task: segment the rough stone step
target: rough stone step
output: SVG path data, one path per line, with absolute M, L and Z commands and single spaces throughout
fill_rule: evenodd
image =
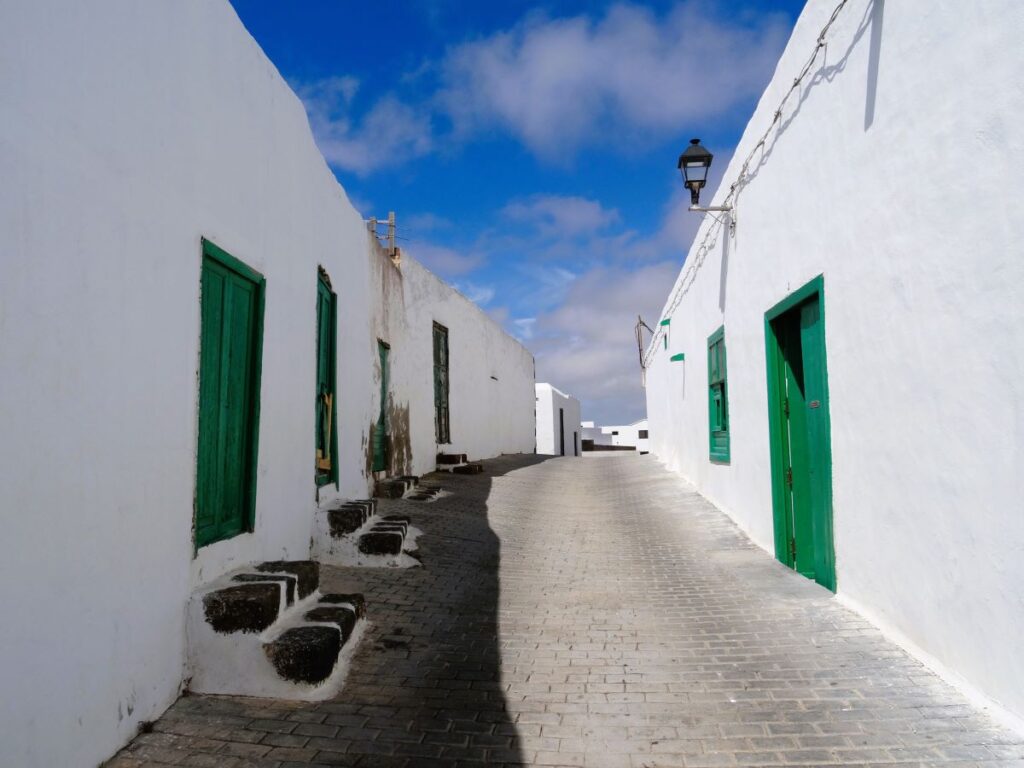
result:
M 366 614 L 366 602 L 363 594 L 359 593 L 346 594 L 342 593 L 329 593 L 320 597 L 319 605 L 326 605 L 349 604 L 354 608 L 357 618 L 363 618 Z
M 205 620 L 216 632 L 224 634 L 237 632 L 248 633 L 259 633 L 271 626 L 277 620 L 281 607 L 281 584 L 276 581 L 262 581 L 231 586 L 211 592 L 203 596 L 203 604 Z
M 436 463 L 439 465 L 447 465 L 462 464 L 467 462 L 467 456 L 463 453 L 456 454 L 442 453 L 438 453 L 436 457 Z
M 331 623 L 340 629 L 343 644 L 349 639 L 355 627 L 357 620 L 357 614 L 353 607 L 346 605 L 334 605 L 330 606 L 319 606 L 305 613 L 304 617 L 305 621 Z
M 374 495 L 379 498 L 396 499 L 401 498 L 406 493 L 407 489 L 405 483 L 401 481 L 393 479 L 378 480 L 375 486 Z
M 480 463 L 469 463 L 459 466 L 454 467 L 452 471 L 459 474 L 478 474 L 483 472 L 483 465 Z
M 297 581 L 298 598 L 302 599 L 313 593 L 319 587 L 319 563 L 311 560 L 301 561 L 273 561 L 265 562 L 257 566 L 256 570 L 262 573 L 277 573 L 289 575 L 293 575 Z
M 370 516 L 367 508 L 360 505 L 344 505 L 341 507 L 328 510 L 327 514 L 329 530 L 332 537 L 337 538 L 353 532 L 363 525 Z
M 236 582 L 250 583 L 255 582 L 275 582 L 285 585 L 286 605 L 291 606 L 295 600 L 297 579 L 294 575 L 288 574 L 254 573 L 244 573 L 234 576 L 232 580 Z
M 296 627 L 286 630 L 278 638 L 264 646 L 264 650 L 278 674 L 287 680 L 298 683 L 317 684 L 327 679 L 333 671 L 343 644 L 341 628 L 318 625 Z
M 371 555 L 396 555 L 401 554 L 404 541 L 404 534 L 399 531 L 371 531 L 359 537 L 358 546 L 360 553 Z

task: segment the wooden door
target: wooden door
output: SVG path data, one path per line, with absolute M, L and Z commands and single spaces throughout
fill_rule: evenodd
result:
M 831 465 L 825 346 L 822 305 L 822 287 L 819 278 L 767 313 L 766 328 L 773 497 L 777 556 L 780 561 L 830 589 L 835 590 L 834 552 L 832 536 Z
M 197 547 L 228 538 L 254 528 L 259 389 L 262 343 L 263 278 L 212 244 L 205 242 L 201 276 L 201 318 L 197 487 L 195 501 L 195 539 Z
M 337 446 L 336 357 L 336 297 L 325 272 L 321 269 L 317 284 L 317 345 L 315 411 L 315 478 L 318 486 L 338 481 Z
M 389 366 L 389 346 L 382 341 L 378 341 L 378 348 L 381 376 L 380 399 L 380 407 L 378 419 L 375 426 L 373 438 L 373 471 L 386 471 L 387 467 L 387 409 Z

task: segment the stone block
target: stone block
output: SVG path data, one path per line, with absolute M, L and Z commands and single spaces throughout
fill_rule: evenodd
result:
M 327 622 L 336 625 L 341 632 L 342 645 L 346 642 L 351 635 L 357 620 L 355 609 L 347 606 L 320 606 L 309 611 L 304 616 L 305 620 L 313 622 Z
M 366 510 L 363 506 L 346 505 L 339 508 L 328 510 L 328 523 L 331 536 L 337 538 L 353 532 L 363 525 L 368 516 Z
M 236 582 L 274 582 L 285 586 L 286 599 L 287 605 L 291 605 L 295 601 L 296 587 L 297 580 L 295 576 L 288 574 L 247 573 L 236 575 L 232 580 Z
M 318 684 L 329 677 L 335 666 L 342 644 L 341 629 L 324 626 L 301 626 L 287 630 L 271 643 L 264 646 L 264 650 L 277 672 L 284 678 L 291 681 L 312 684 Z
M 221 633 L 241 632 L 246 633 L 259 633 L 266 629 L 277 619 L 280 608 L 280 590 L 279 583 L 264 581 L 233 586 L 211 592 L 203 596 L 204 613 L 206 620 L 215 631 Z
M 334 593 L 321 596 L 319 603 L 321 606 L 326 605 L 334 605 L 347 603 L 352 605 L 355 610 L 357 618 L 363 618 L 366 614 L 366 603 L 364 595 L 359 593 L 344 594 L 342 593 Z
M 293 574 L 297 580 L 298 598 L 303 599 L 319 587 L 319 563 L 308 560 L 304 561 L 271 561 L 260 564 L 256 569 L 261 572 Z
M 404 538 L 400 532 L 392 531 L 384 531 L 378 532 L 372 531 L 359 537 L 358 549 L 364 554 L 383 555 L 396 555 L 401 554 Z

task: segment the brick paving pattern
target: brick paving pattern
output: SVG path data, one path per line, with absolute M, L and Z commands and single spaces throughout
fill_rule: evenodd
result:
M 371 624 L 356 654 L 347 683 L 336 700 L 313 704 L 187 695 L 108 765 L 115 768 L 156 765 L 280 768 L 295 766 L 431 766 L 530 765 L 653 768 L 676 766 L 878 765 L 1024 766 L 1024 739 L 1002 728 L 819 587 L 782 567 L 747 541 L 722 513 L 647 456 L 613 454 L 573 458 L 506 457 L 488 462 L 485 475 L 442 478 L 452 495 L 430 504 L 386 502 L 388 512 L 407 512 L 425 533 L 419 541 L 425 567 L 408 570 L 324 569 L 323 590 L 366 593 Z

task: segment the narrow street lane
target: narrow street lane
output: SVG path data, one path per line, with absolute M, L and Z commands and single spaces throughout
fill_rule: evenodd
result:
M 869 764 L 1024 766 L 1024 740 L 1006 730 L 813 583 L 788 571 L 750 543 L 725 516 L 650 457 L 619 453 L 573 458 L 507 457 L 487 462 L 484 475 L 443 477 L 450 495 L 428 504 L 387 501 L 388 511 L 407 512 L 424 532 L 419 542 L 424 567 L 406 570 L 324 569 L 325 588 L 366 594 L 370 625 L 356 654 L 346 686 L 335 701 L 306 704 L 188 695 L 109 765 L 121 767 L 145 765 L 260 767 L 302 765 L 404 766 L 457 765 L 671 766 Z

